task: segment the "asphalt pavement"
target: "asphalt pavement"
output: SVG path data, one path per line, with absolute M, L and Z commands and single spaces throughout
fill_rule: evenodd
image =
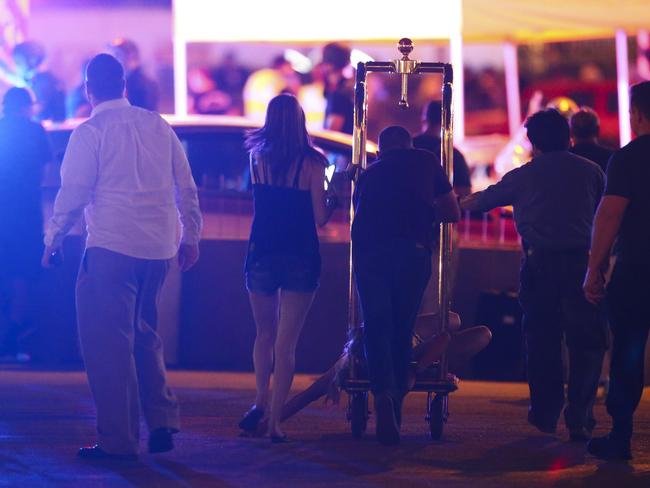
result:
M 169 375 L 182 407 L 183 429 L 176 437 L 176 451 L 158 455 L 142 454 L 137 462 L 86 462 L 75 457 L 77 447 L 94 441 L 94 405 L 82 371 L 62 372 L 0 369 L 0 486 L 31 487 L 294 487 L 559 487 L 650 487 L 650 397 L 647 391 L 636 417 L 637 431 L 633 448 L 634 460 L 628 464 L 600 462 L 586 454 L 584 444 L 568 442 L 568 434 L 561 424 L 556 435 L 542 434 L 526 423 L 527 385 L 519 383 L 461 382 L 459 391 L 450 396 L 450 416 L 441 441 L 430 441 L 425 420 L 425 394 L 411 394 L 406 401 L 401 445 L 387 448 L 376 443 L 372 416 L 367 433 L 361 440 L 352 438 L 345 416 L 345 396 L 338 407 L 315 402 L 285 424 L 291 443 L 271 444 L 267 438 L 240 438 L 236 422 L 254 399 L 254 378 L 252 374 L 173 371 Z M 602 401 L 596 406 L 597 434 L 606 433 L 609 422 Z M 313 377 L 297 376 L 295 390 L 306 387 Z M 142 446 L 146 447 L 146 430 L 143 425 Z

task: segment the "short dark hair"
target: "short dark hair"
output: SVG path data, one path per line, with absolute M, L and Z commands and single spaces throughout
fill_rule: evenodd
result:
M 2 101 L 3 105 L 3 113 L 6 115 L 15 114 L 20 112 L 33 104 L 33 99 L 31 94 L 28 90 L 24 88 L 12 87 L 5 93 Z
M 435 100 L 428 103 L 426 107 L 425 114 L 425 119 L 428 124 L 432 126 L 437 126 L 441 125 L 442 109 L 442 101 Z
M 650 81 L 645 81 L 633 85 L 630 89 L 630 104 L 641 112 L 644 116 L 644 117 L 650 121 Z
M 598 137 L 600 129 L 600 121 L 596 112 L 592 109 L 588 107 L 581 107 L 578 111 L 573 114 L 570 119 L 570 128 L 572 136 L 577 139 L 589 139 Z
M 349 47 L 339 43 L 329 43 L 323 47 L 322 56 L 322 61 L 335 67 L 336 69 L 341 70 L 347 66 L 350 62 L 351 51 Z
M 124 92 L 125 83 L 123 67 L 115 57 L 109 54 L 104 53 L 98 55 L 91 59 L 86 68 L 86 83 L 90 93 L 99 100 L 109 100 L 122 97 Z
M 46 55 L 44 46 L 38 42 L 34 41 L 26 41 L 15 45 L 12 51 L 12 58 L 16 61 L 22 60 L 30 69 L 35 69 L 42 64 L 45 59 Z
M 381 153 L 392 149 L 399 149 L 412 147 L 412 141 L 410 133 L 403 127 L 399 126 L 390 126 L 385 128 L 380 132 L 378 140 L 379 150 Z
M 568 121 L 561 113 L 554 109 L 545 109 L 535 113 L 528 118 L 525 123 L 528 138 L 534 147 L 544 152 L 567 150 L 570 144 L 570 130 Z

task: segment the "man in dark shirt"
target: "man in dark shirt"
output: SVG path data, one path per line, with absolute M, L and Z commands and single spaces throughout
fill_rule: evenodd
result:
M 424 149 L 432 152 L 441 160 L 441 141 L 440 137 L 441 129 L 441 118 L 442 106 L 440 101 L 431 101 L 425 108 L 423 115 L 422 126 L 423 132 L 413 138 L 413 144 L 415 148 Z M 460 197 L 468 196 L 471 192 L 471 184 L 470 171 L 466 161 L 462 153 L 454 147 L 453 152 L 453 188 L 456 194 Z
M 607 171 L 607 165 L 610 158 L 614 151 L 598 143 L 598 139 L 600 128 L 600 122 L 597 114 L 591 109 L 587 107 L 583 107 L 571 116 L 570 123 L 571 135 L 573 142 L 570 152 L 586 158 L 594 162 L 600 166 L 603 171 Z
M 618 238 L 616 248 L 617 260 L 607 291 L 608 312 L 613 341 L 607 409 L 614 422 L 609 436 L 593 439 L 588 447 L 590 453 L 605 459 L 631 459 L 630 447 L 633 427 L 633 415 L 642 395 L 644 384 L 644 363 L 645 349 L 650 326 L 648 307 L 650 292 L 648 281 L 650 269 L 650 193 L 647 187 L 650 176 L 650 81 L 632 86 L 630 118 L 632 128 L 637 137 L 613 155 L 608 166 L 606 191 L 596 214 L 589 266 L 584 285 L 585 296 L 593 303 L 599 303 L 605 296 L 605 282 L 604 273 L 614 241 Z
M 323 58 L 322 65 L 325 84 L 325 92 L 326 104 L 324 128 L 331 130 L 352 134 L 353 130 L 353 118 L 354 106 L 352 82 L 343 75 L 343 71 L 350 63 L 350 48 L 337 43 L 330 43 L 323 47 Z
M 0 295 L 2 302 L 0 306 L 0 355 L 17 355 L 20 351 L 19 339 L 29 328 L 29 302 L 30 288 L 40 268 L 40 256 L 42 252 L 42 238 L 43 228 L 40 192 L 43 166 L 51 160 L 50 148 L 45 131 L 39 124 L 31 121 L 33 101 L 29 92 L 22 88 L 10 88 L 3 97 L 3 116 L 0 120 Z
M 402 127 L 395 126 L 384 129 L 379 136 L 379 159 L 360 176 L 355 194 L 355 215 L 352 231 L 354 273 L 364 318 L 364 339 L 371 389 L 375 398 L 378 440 L 386 445 L 399 442 L 399 422 L 403 397 L 408 392 L 408 368 L 412 351 L 411 337 L 419 305 L 431 271 L 432 228 L 435 221 L 453 222 L 459 220 L 459 211 L 455 196 L 441 166 L 429 151 L 413 149 L 410 134 Z
M 43 69 L 43 64 L 45 60 L 45 49 L 43 45 L 34 41 L 26 41 L 16 45 L 12 51 L 12 58 L 16 68 L 17 74 L 32 91 L 36 99 L 35 105 L 32 109 L 34 117 L 38 120 L 51 120 L 57 122 L 65 120 L 65 94 L 57 77 L 51 72 Z
M 126 92 L 127 98 L 132 105 L 153 111 L 157 111 L 159 94 L 157 83 L 146 75 L 142 66 L 138 47 L 133 41 L 128 39 L 118 38 L 111 45 L 111 52 L 120 62 L 124 67 L 126 78 Z
M 519 297 L 524 313 L 530 395 L 529 422 L 543 432 L 553 433 L 564 404 L 564 387 L 561 345 L 564 336 L 569 350 L 569 381 L 568 404 L 563 414 L 572 440 L 587 440 L 595 423 L 589 412 L 596 393 L 606 342 L 605 324 L 596 307 L 586 301 L 581 291 L 581 283 L 587 264 L 593 216 L 604 186 L 604 174 L 596 164 L 569 152 L 569 126 L 567 120 L 553 108 L 533 114 L 526 122 L 527 134 L 533 148 L 533 158 L 529 163 L 506 174 L 500 182 L 461 201 L 463 209 L 486 211 L 499 206 L 513 205 L 516 224 L 523 241 L 524 252 Z

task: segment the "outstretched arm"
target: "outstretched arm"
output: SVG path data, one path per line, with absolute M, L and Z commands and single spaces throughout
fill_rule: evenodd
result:
M 474 193 L 461 199 L 460 205 L 463 210 L 476 211 L 481 211 L 485 212 L 501 206 L 511 205 L 515 203 L 517 189 L 519 185 L 518 180 L 521 174 L 521 167 L 508 173 L 497 183 L 488 187 L 483 191 Z

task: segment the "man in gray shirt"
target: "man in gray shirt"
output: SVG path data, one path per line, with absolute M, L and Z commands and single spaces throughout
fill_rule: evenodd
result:
M 587 440 L 596 422 L 589 412 L 595 396 L 606 343 L 605 323 L 596 307 L 587 302 L 581 292 L 581 281 L 587 266 L 593 217 L 604 187 L 604 174 L 597 164 L 568 152 L 570 139 L 568 122 L 558 111 L 549 108 L 532 115 L 526 122 L 527 135 L 533 146 L 533 158 L 529 163 L 506 174 L 500 182 L 462 200 L 461 205 L 466 210 L 485 211 L 501 206 L 513 205 L 516 225 L 523 241 L 524 255 L 520 278 L 520 302 L 524 312 L 524 323 L 527 346 L 528 377 L 530 390 L 529 422 L 545 433 L 555 432 L 557 421 L 564 405 L 564 386 L 561 347 L 563 336 L 569 349 L 569 379 L 568 404 L 564 412 L 571 440 Z

